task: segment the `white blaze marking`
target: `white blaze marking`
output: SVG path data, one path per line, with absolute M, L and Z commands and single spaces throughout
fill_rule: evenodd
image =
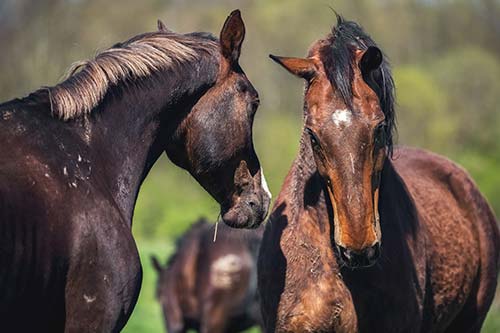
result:
M 336 126 L 344 125 L 345 126 L 349 126 L 351 123 L 352 114 L 351 110 L 345 109 L 336 109 L 332 114 L 332 119 Z
M 268 187 L 268 185 L 262 167 L 261 168 L 261 183 L 262 187 L 267 195 L 268 195 L 271 200 L 272 196 L 272 195 Z
M 238 273 L 242 270 L 243 264 L 241 258 L 234 254 L 229 254 L 219 258 L 215 261 L 213 263 L 211 267 L 211 281 L 213 286 L 226 289 L 231 287 L 235 281 L 240 277 Z

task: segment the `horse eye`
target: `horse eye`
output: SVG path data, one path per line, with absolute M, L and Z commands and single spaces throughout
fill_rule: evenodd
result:
M 259 98 L 257 98 L 253 100 L 251 104 L 252 104 L 252 108 L 254 111 L 259 107 L 260 103 L 260 102 Z
M 385 146 L 387 142 L 386 131 L 386 127 L 385 123 L 382 123 L 377 126 L 374 133 L 375 137 L 374 140 L 376 149 L 379 149 Z
M 249 103 L 249 111 L 251 115 L 254 115 L 256 112 L 260 104 L 260 100 L 257 98 L 253 100 Z
M 319 140 L 316 135 L 311 129 L 307 128 L 306 129 L 310 137 L 311 142 L 313 149 L 317 149 L 321 148 L 319 142 Z

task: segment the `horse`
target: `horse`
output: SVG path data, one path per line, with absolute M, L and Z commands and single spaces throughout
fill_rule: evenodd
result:
M 163 152 L 178 166 L 188 171 L 220 205 L 222 220 L 230 226 L 241 228 L 253 228 L 259 225 L 267 213 L 270 197 L 252 140 L 253 119 L 259 103 L 258 94 L 238 63 L 245 31 L 240 12 L 236 10 L 228 16 L 217 39 L 208 33 L 179 34 L 163 29 L 138 35 L 101 52 L 94 59 L 75 64 L 66 80 L 52 87 L 44 87 L 23 98 L 15 99 L 0 105 L 0 276 L 0 306 L 1 330 L 14 332 L 118 332 L 126 323 L 136 303 L 142 278 L 142 270 L 136 245 L 131 232 L 132 216 L 140 185 L 155 162 Z
M 479 332 L 495 293 L 499 268 L 500 235 L 496 219 L 489 205 L 465 170 L 443 157 L 421 149 L 392 146 L 395 127 L 394 86 L 388 61 L 371 37 L 356 23 L 337 16 L 337 23 L 329 34 L 312 45 L 306 58 L 270 57 L 293 74 L 306 80 L 304 99 L 304 125 L 298 154 L 288 174 L 266 225 L 258 262 L 258 280 L 264 324 L 267 332 Z
M 204 333 L 234 333 L 243 331 L 255 325 L 261 325 L 260 308 L 257 295 L 257 257 L 263 230 L 262 226 L 255 230 L 234 230 L 221 224 L 215 232 L 214 225 L 202 218 L 195 223 L 182 237 L 178 239 L 175 252 L 164 268 L 155 256 L 151 257 L 153 266 L 158 273 L 157 298 L 162 306 L 167 333 L 180 333 L 194 330 Z

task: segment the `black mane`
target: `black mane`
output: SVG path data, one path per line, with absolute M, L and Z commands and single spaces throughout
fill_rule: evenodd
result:
M 362 28 L 355 22 L 351 21 L 347 21 L 339 15 L 337 15 L 337 25 L 332 28 L 332 32 L 329 38 L 331 47 L 323 49 L 321 57 L 326 70 L 327 75 L 331 83 L 337 90 L 347 106 L 352 107 L 352 84 L 354 73 L 352 66 L 354 58 L 354 49 L 364 50 L 371 46 L 377 46 L 370 36 L 365 33 Z M 386 121 L 386 132 L 388 153 L 392 154 L 393 140 L 393 134 L 395 131 L 394 84 L 389 63 L 384 55 L 383 63 L 373 76 L 373 80 L 368 80 L 367 84 L 372 88 L 379 98 L 381 108 L 385 115 Z

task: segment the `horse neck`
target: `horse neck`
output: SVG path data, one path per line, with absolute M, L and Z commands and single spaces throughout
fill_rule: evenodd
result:
M 315 215 L 320 216 L 326 212 L 324 205 L 325 201 L 324 191 L 324 185 L 318 175 L 311 146 L 308 142 L 307 134 L 303 131 L 300 141 L 299 153 L 294 161 L 292 166 L 286 178 L 285 183 L 274 207 L 278 207 L 280 201 L 287 201 L 287 204 L 290 208 L 291 217 L 289 223 L 294 224 L 300 224 L 302 214 L 306 209 L 316 211 Z M 317 218 L 319 224 L 325 223 L 323 219 Z
M 95 116 L 88 117 L 89 121 L 84 123 L 82 133 L 89 146 L 92 157 L 92 162 L 97 164 L 103 172 L 103 180 L 125 219 L 131 223 L 134 208 L 140 186 L 151 168 L 164 150 L 170 136 L 176 129 L 181 120 L 188 114 L 197 100 L 215 81 L 218 70 L 218 59 L 211 59 L 207 56 L 198 61 L 203 63 L 185 65 L 182 72 L 166 74 L 144 79 L 138 84 L 122 89 L 115 94 L 122 97 L 108 97 L 94 110 Z
M 416 238 L 419 230 L 419 219 L 417 210 L 413 199 L 404 180 L 400 175 L 394 165 L 391 158 L 386 158 L 382 172 L 380 187 L 379 210 L 383 242 L 387 243 L 386 234 L 383 230 L 389 227 L 392 229 L 396 228 L 400 232 L 406 235 Z M 399 154 L 394 153 L 395 159 L 400 158 Z

